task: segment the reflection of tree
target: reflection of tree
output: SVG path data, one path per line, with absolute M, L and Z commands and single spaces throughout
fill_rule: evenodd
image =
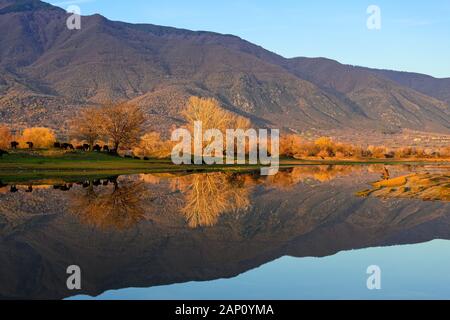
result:
M 173 182 L 173 188 L 180 190 L 183 194 L 185 199 L 185 203 L 181 211 L 186 218 L 188 225 L 192 228 L 213 226 L 217 223 L 218 219 L 223 213 L 234 212 L 247 209 L 250 205 L 249 195 L 251 190 L 251 186 L 246 176 L 222 173 L 207 173 L 203 174 L 198 174 L 181 177 L 177 179 Z
M 323 182 L 328 181 L 341 176 L 349 175 L 356 170 L 362 170 L 361 167 L 349 166 L 302 166 L 280 171 L 277 175 L 267 177 L 246 173 L 213 173 L 195 174 L 177 178 L 172 181 L 172 188 L 181 191 L 184 197 L 184 204 L 181 210 L 191 228 L 212 226 L 216 224 L 220 216 L 225 213 L 234 212 L 248 208 L 250 204 L 249 196 L 253 186 L 262 183 L 275 188 L 288 189 L 303 181 L 312 180 Z
M 82 222 L 96 227 L 102 229 L 116 229 L 121 230 L 129 228 L 136 224 L 144 218 L 145 211 L 142 206 L 142 199 L 146 189 L 144 183 L 126 180 L 118 182 L 115 178 L 109 186 L 95 187 L 93 182 L 89 182 L 82 191 L 71 193 L 72 201 L 70 210 L 80 218 Z
M 450 201 L 450 174 L 424 173 L 417 173 L 390 179 L 384 179 L 373 184 L 373 189 L 361 191 L 357 195 L 365 197 L 372 196 L 384 198 L 412 198 L 421 199 L 427 201 Z

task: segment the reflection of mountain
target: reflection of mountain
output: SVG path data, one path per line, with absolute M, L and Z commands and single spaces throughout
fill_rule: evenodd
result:
M 391 179 L 379 181 L 373 184 L 373 189 L 364 191 L 357 193 L 361 196 L 372 196 L 386 198 L 414 198 L 429 201 L 450 201 L 450 174 L 436 174 L 424 173 L 422 174 L 412 174 Z
M 82 268 L 83 284 L 83 293 L 95 295 L 110 289 L 129 287 L 145 287 L 191 281 L 201 281 L 234 276 L 285 255 L 300 257 L 311 256 L 328 256 L 342 250 L 421 242 L 437 238 L 450 239 L 449 204 L 442 202 L 425 202 L 409 199 L 381 200 L 377 198 L 363 198 L 354 196 L 355 192 L 380 176 L 380 172 L 371 173 L 365 170 L 322 183 L 309 183 L 303 180 L 286 188 L 273 187 L 267 179 L 257 179 L 251 175 L 236 177 L 233 184 L 246 179 L 252 191 L 248 193 L 249 206 L 245 206 L 245 215 L 238 209 L 235 214 L 221 214 L 214 225 L 207 228 L 187 228 L 185 216 L 180 215 L 179 209 L 186 205 L 184 194 L 173 187 L 180 178 L 163 178 L 145 186 L 152 196 L 143 197 L 140 203 L 149 219 L 144 219 L 132 228 L 118 230 L 93 228 L 80 222 L 75 215 L 68 213 L 72 205 L 70 192 L 48 189 L 30 193 L 0 194 L 0 297 L 62 298 L 75 294 L 66 290 L 66 266 L 76 264 Z M 15 210 L 31 217 L 16 228 L 9 227 L 14 223 L 14 218 L 9 218 Z M 188 190 L 196 184 L 186 176 Z M 250 183 L 257 180 L 265 180 L 265 183 Z

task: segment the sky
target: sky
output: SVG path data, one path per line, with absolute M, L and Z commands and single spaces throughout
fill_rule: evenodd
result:
M 308 57 L 326 57 L 347 64 L 379 68 L 423 73 L 438 77 L 450 77 L 450 0 L 415 1 L 397 0 L 374 0 L 370 1 L 360 0 L 335 1 L 329 0 L 187 0 L 76 0 L 72 1 L 60 0 L 48 0 L 48 2 L 66 9 L 72 4 L 79 5 L 82 15 L 98 13 L 112 20 L 134 23 L 147 23 L 195 30 L 210 31 L 235 35 L 288 58 L 301 56 Z M 380 29 L 369 29 L 366 21 L 378 21 L 367 10 L 372 4 L 380 9 Z
M 286 257 L 276 260 L 232 278 L 201 282 L 192 282 L 142 288 L 131 288 L 108 291 L 95 298 L 101 300 L 121 299 L 154 300 L 162 299 L 173 300 L 206 300 L 214 299 L 218 300 L 237 299 L 247 300 L 286 299 L 290 300 L 301 299 L 364 299 L 368 300 L 377 299 L 449 299 L 450 275 L 448 271 L 450 266 L 450 256 L 442 253 L 450 250 L 450 241 L 436 240 L 431 242 L 412 245 L 394 246 L 345 251 L 329 256 L 321 258 L 304 257 L 302 258 Z M 367 285 L 368 276 L 367 269 L 374 264 L 381 269 L 381 290 L 368 290 Z M 91 298 L 86 296 L 75 296 L 72 300 L 85 300 Z

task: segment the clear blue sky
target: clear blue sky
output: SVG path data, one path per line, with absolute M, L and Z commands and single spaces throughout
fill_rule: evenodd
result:
M 99 13 L 110 19 L 136 23 L 149 23 L 196 30 L 203 30 L 236 35 L 286 57 L 306 56 L 311 57 L 327 57 L 348 64 L 424 73 L 439 77 L 450 77 L 450 0 L 415 1 L 397 0 L 375 0 L 371 1 L 357 0 L 334 1 L 328 0 L 166 0 L 83 0 L 76 1 L 52 0 L 47 2 L 66 8 L 72 3 L 79 5 L 83 15 Z M 366 12 L 368 6 L 374 4 L 381 8 L 381 31 L 369 30 L 365 25 L 369 16 Z

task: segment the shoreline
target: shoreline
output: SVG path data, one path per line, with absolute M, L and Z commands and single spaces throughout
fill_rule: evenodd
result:
M 184 174 L 214 172 L 250 172 L 259 170 L 265 166 L 259 165 L 175 165 L 168 159 L 160 159 L 140 160 L 117 157 L 96 153 L 70 153 L 54 157 L 50 156 L 31 156 L 24 153 L 19 153 L 0 157 L 0 182 L 18 182 L 57 178 L 70 180 L 103 178 L 114 176 L 140 174 L 154 174 L 163 173 Z M 326 159 L 322 160 L 314 159 L 301 159 L 281 158 L 279 166 L 280 170 L 304 166 L 348 166 L 385 165 L 438 166 L 450 169 L 450 160 L 444 159 Z

